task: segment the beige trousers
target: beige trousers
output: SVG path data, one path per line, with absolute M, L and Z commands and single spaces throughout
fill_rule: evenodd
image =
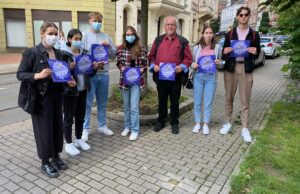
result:
M 231 122 L 232 120 L 233 106 L 234 97 L 236 93 L 237 88 L 239 85 L 239 94 L 241 106 L 241 120 L 243 127 L 244 128 L 248 128 L 249 121 L 250 105 L 250 99 L 253 82 L 253 73 L 245 73 L 244 66 L 244 65 L 245 64 L 237 63 L 235 67 L 235 71 L 233 73 L 231 72 L 225 71 L 224 74 L 224 81 L 226 97 L 225 108 L 225 121 L 227 122 Z

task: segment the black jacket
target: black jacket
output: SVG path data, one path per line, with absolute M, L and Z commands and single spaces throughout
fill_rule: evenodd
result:
M 40 44 L 34 47 L 26 49 L 22 54 L 22 59 L 20 63 L 20 65 L 17 72 L 17 79 L 21 81 L 25 81 L 29 82 L 35 91 L 39 94 L 43 96 L 44 96 L 47 90 L 48 86 L 51 81 L 51 78 L 47 78 L 38 80 L 34 80 L 34 74 L 40 72 L 44 69 L 49 67 L 48 61 L 49 57 L 47 52 L 43 44 L 41 42 Z M 59 50 L 54 49 L 56 58 L 58 60 L 69 62 L 68 56 L 61 54 L 63 53 Z M 61 93 L 63 88 L 61 83 Z
M 256 47 L 257 51 L 257 55 L 253 55 L 249 53 L 249 57 L 247 57 L 246 56 L 244 66 L 245 64 L 245 71 L 246 73 L 250 73 L 253 72 L 254 68 L 254 59 L 255 61 L 258 57 L 260 53 L 261 49 L 260 44 L 260 39 L 259 34 L 257 31 L 253 31 L 250 27 L 249 29 L 249 32 L 246 37 L 246 40 L 250 40 L 250 47 Z M 230 57 L 230 53 L 226 55 L 223 54 L 222 59 L 226 61 L 224 68 L 226 70 L 230 72 L 234 72 L 235 68 L 236 60 L 236 58 L 234 58 Z M 223 53 L 225 47 L 230 47 L 230 42 L 232 40 L 238 40 L 238 38 L 236 28 L 234 28 L 232 34 L 231 40 L 230 39 L 230 32 L 226 33 L 225 38 L 225 40 L 222 53 Z M 255 35 L 252 34 L 255 33 Z M 253 39 L 254 36 L 254 41 Z

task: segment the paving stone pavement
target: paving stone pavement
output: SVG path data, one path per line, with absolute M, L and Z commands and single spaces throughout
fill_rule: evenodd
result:
M 114 136 L 108 137 L 98 133 L 94 124 L 93 129 L 89 142 L 92 147 L 91 151 L 83 152 L 78 156 L 72 158 L 63 152 L 62 156 L 68 163 L 69 169 L 61 173 L 58 178 L 51 179 L 40 173 L 40 161 L 37 156 L 34 138 L 32 131 L 31 120 L 29 120 L 0 128 L 0 193 L 83 193 L 103 193 L 107 194 L 122 193 L 144 193 L 148 194 L 155 193 L 165 194 L 172 193 L 195 193 L 199 194 L 206 193 L 229 193 L 229 178 L 233 170 L 249 145 L 244 144 L 240 136 L 240 125 L 235 121 L 233 133 L 224 136 L 219 134 L 218 130 L 221 125 L 224 111 L 224 93 L 223 74 L 219 72 L 218 85 L 214 106 L 213 120 L 210 126 L 212 132 L 208 135 L 191 133 L 194 123 L 192 110 L 180 117 L 180 135 L 171 134 L 169 125 L 159 133 L 153 132 L 151 126 L 141 126 L 141 135 L 136 142 L 131 142 L 126 138 L 120 136 L 123 127 L 122 123 L 110 120 L 108 122 L 109 127 L 115 132 Z M 255 131 L 259 128 L 270 105 L 281 97 L 286 87 L 287 81 L 280 68 L 287 60 L 281 57 L 276 60 L 276 64 L 269 59 L 266 65 L 255 70 L 253 91 L 251 99 L 251 115 L 250 128 Z M 234 110 L 235 117 L 239 112 L 238 96 L 235 100 Z M 191 91 L 185 89 L 184 93 L 191 96 Z M 91 123 L 96 123 L 94 116 Z

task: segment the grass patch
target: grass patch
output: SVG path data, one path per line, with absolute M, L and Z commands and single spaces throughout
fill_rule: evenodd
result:
M 255 144 L 250 148 L 250 152 L 241 166 L 241 172 L 232 178 L 231 185 L 232 189 L 231 193 L 238 194 L 242 193 L 269 194 L 283 193 L 288 194 L 295 194 L 300 192 L 300 151 L 299 147 L 300 139 L 300 103 L 276 102 L 272 108 L 272 112 L 269 116 L 269 120 L 265 128 L 257 136 Z
M 145 115 L 154 114 L 158 112 L 158 106 L 157 91 L 151 87 L 147 87 L 147 88 L 143 90 L 141 94 L 139 106 L 139 110 L 141 115 Z M 108 105 L 107 107 L 108 111 L 117 112 L 123 111 L 123 102 L 121 92 L 117 84 L 112 87 L 112 93 L 108 101 Z M 181 103 L 187 100 L 188 98 L 184 96 L 181 96 L 179 101 Z

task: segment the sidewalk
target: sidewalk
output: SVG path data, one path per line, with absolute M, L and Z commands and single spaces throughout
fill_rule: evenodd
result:
M 12 73 L 15 73 L 17 70 L 19 66 L 21 59 L 21 53 L 0 53 L 0 75 Z
M 158 133 L 152 131 L 152 126 L 141 126 L 141 135 L 137 141 L 131 142 L 126 138 L 119 136 L 123 128 L 123 123 L 109 120 L 107 125 L 116 133 L 111 138 L 98 133 L 95 124 L 95 117 L 92 118 L 92 132 L 89 142 L 93 146 L 91 150 L 75 157 L 70 157 L 63 152 L 62 156 L 68 163 L 69 169 L 64 172 L 57 179 L 50 179 L 41 174 L 39 169 L 40 163 L 37 154 L 30 120 L 0 128 L 0 193 L 103 193 L 107 194 L 120 193 L 196 193 L 200 194 L 207 193 L 229 193 L 229 178 L 235 167 L 249 145 L 244 144 L 240 135 L 240 126 L 235 121 L 233 133 L 224 136 L 219 134 L 219 129 L 221 125 L 224 111 L 224 93 L 223 74 L 219 72 L 218 85 L 214 106 L 213 120 L 210 126 L 212 132 L 206 136 L 202 134 L 193 134 L 191 131 L 194 124 L 192 111 L 180 116 L 180 135 L 171 134 L 169 125 Z M 286 87 L 286 81 L 280 69 L 285 59 L 281 57 L 273 64 L 268 64 L 255 70 L 254 79 L 254 85 L 251 100 L 251 113 L 250 128 L 255 131 L 259 128 L 270 105 L 281 97 Z M 235 115 L 239 112 L 239 100 L 237 96 L 234 107 Z

